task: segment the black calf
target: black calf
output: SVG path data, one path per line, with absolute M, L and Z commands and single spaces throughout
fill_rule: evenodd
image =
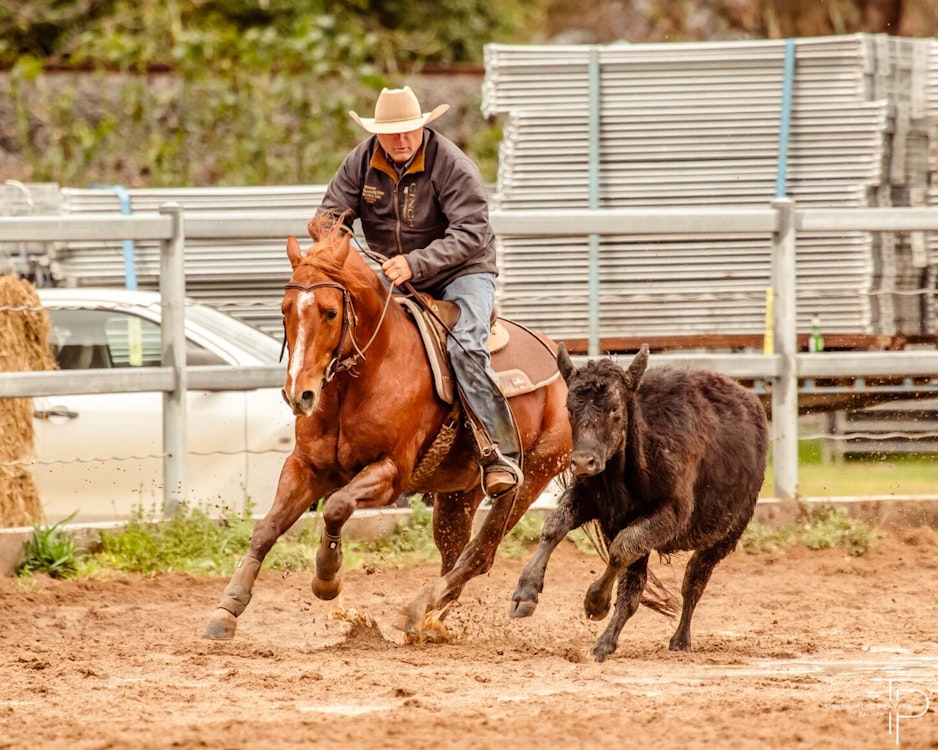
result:
M 572 481 L 553 514 L 547 519 L 535 554 L 522 573 L 512 598 L 511 617 L 531 616 L 542 590 L 547 562 L 552 551 L 571 530 L 596 519 L 609 550 L 607 569 L 589 586 L 584 603 L 587 616 L 597 621 L 608 615 L 614 582 L 618 582 L 614 616 L 591 650 L 600 663 L 615 651 L 621 629 L 639 606 L 646 583 L 649 553 L 693 550 L 682 584 L 683 605 L 680 621 L 670 643 L 671 650 L 691 650 L 690 619 L 716 564 L 733 550 L 751 518 L 764 477 L 768 440 L 766 413 L 756 396 L 731 379 L 713 371 L 654 368 L 647 371 L 648 347 L 643 346 L 626 371 L 609 359 L 594 360 L 577 370 L 562 344 L 557 356 L 560 370 L 568 385 L 567 407 L 573 431 Z

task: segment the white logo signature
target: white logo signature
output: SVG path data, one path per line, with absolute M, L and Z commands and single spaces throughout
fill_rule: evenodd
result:
M 873 678 L 873 682 L 886 682 L 888 689 L 888 729 L 890 736 L 895 735 L 896 746 L 900 745 L 900 738 L 901 722 L 924 717 L 930 707 L 930 698 L 926 692 L 916 687 L 899 687 L 900 680 L 893 678 Z

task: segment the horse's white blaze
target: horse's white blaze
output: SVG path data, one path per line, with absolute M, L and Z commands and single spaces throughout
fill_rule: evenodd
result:
M 296 391 L 298 378 L 302 371 L 305 354 L 305 347 L 307 335 L 306 328 L 306 311 L 315 301 L 314 293 L 310 291 L 299 293 L 297 300 L 297 312 L 299 323 L 296 336 L 290 357 L 288 370 L 292 384 L 294 401 L 298 400 L 298 395 Z

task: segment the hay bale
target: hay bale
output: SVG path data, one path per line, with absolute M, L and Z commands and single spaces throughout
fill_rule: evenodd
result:
M 42 507 L 36 486 L 26 461 L 34 455 L 33 402 L 31 398 L 0 398 L 0 527 L 25 525 L 42 520 Z M 35 288 L 27 281 L 8 275 L 0 277 L 0 371 L 11 372 L 52 370 L 56 367 L 49 345 L 51 322 L 48 313 L 42 308 Z

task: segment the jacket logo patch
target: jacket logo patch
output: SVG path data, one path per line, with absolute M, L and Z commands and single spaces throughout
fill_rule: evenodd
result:
M 414 228 L 415 224 L 415 211 L 416 195 L 417 189 L 415 184 L 412 183 L 404 188 L 402 196 L 402 217 L 404 221 L 410 228 Z
M 374 204 L 384 196 L 384 192 L 376 187 L 371 185 L 365 185 L 362 190 L 362 199 L 367 203 Z

